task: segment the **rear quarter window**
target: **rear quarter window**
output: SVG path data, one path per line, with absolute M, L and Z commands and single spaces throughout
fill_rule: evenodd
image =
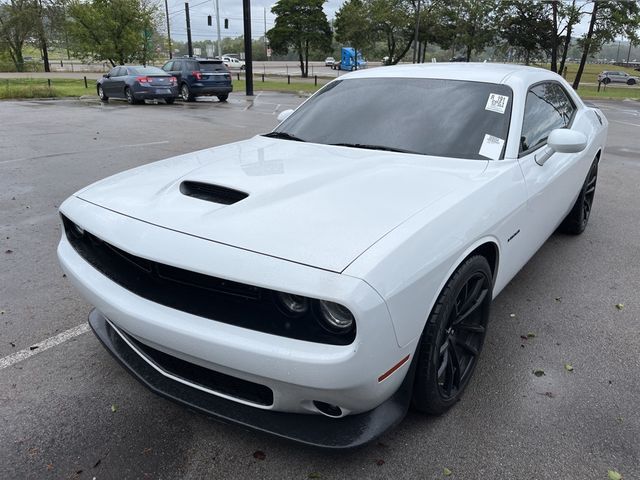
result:
M 200 62 L 200 68 L 199 66 L 200 71 L 207 72 L 226 72 L 226 68 L 222 62 Z

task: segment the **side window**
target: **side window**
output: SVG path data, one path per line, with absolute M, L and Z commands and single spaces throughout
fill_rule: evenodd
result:
M 162 69 L 168 72 L 173 70 L 173 65 L 176 63 L 173 61 L 168 61 L 162 68 Z
M 172 71 L 181 71 L 182 69 L 182 62 L 180 61 L 174 61 L 172 69 Z
M 542 83 L 531 88 L 527 94 L 520 145 L 520 153 L 533 150 L 545 144 L 547 137 L 553 129 L 569 127 L 575 111 L 575 106 L 561 86 L 556 83 Z
M 108 72 L 109 76 L 109 77 L 113 77 L 117 76 L 118 67 L 114 67 Z
M 119 77 L 124 76 L 127 74 L 126 69 L 125 67 L 118 67 L 117 71 L 115 76 Z

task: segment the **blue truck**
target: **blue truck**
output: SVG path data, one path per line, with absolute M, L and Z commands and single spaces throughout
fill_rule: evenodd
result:
M 341 52 L 341 58 L 339 63 L 334 64 L 334 69 L 338 69 L 342 70 L 351 71 L 356 69 L 356 52 L 354 48 L 350 47 L 342 47 Z M 367 64 L 366 60 L 362 56 L 361 51 L 357 51 L 357 69 L 366 68 Z

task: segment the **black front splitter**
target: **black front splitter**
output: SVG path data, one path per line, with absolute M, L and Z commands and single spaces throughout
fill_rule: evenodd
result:
M 100 312 L 93 308 L 89 315 L 89 324 L 98 338 L 106 348 L 131 374 L 152 391 L 166 398 L 226 423 L 233 423 L 290 440 L 313 446 L 331 449 L 347 449 L 362 446 L 374 440 L 389 429 L 397 425 L 405 416 L 410 402 L 412 370 L 408 373 L 405 380 L 397 392 L 389 399 L 371 411 L 336 419 L 321 415 L 288 413 L 259 409 L 209 394 L 171 379 L 161 374 L 143 359 L 119 335 Z

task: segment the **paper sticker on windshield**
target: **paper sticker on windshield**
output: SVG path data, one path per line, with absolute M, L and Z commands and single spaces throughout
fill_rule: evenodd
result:
M 491 93 L 489 96 L 485 109 L 491 111 L 499 113 L 504 114 L 506 110 L 509 97 L 507 96 Z
M 479 152 L 479 154 L 490 159 L 495 160 L 499 160 L 505 141 L 502 139 L 491 135 L 485 134 L 483 142 Z

